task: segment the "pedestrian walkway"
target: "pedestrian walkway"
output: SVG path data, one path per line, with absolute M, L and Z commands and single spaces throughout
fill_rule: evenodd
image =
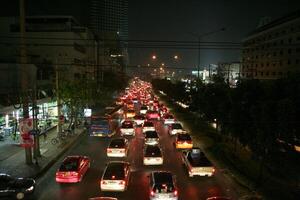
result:
M 68 137 L 64 143 L 59 143 L 55 145 L 51 144 L 51 139 L 57 136 L 57 129 L 53 128 L 47 132 L 47 136 L 42 135 L 39 137 L 40 141 L 40 148 L 41 156 L 36 161 L 33 157 L 33 164 L 29 165 L 25 163 L 25 149 L 16 144 L 7 143 L 0 146 L 0 173 L 6 173 L 16 177 L 37 177 L 50 167 L 60 155 L 64 153 L 85 131 L 82 127 L 75 130 L 76 135 Z

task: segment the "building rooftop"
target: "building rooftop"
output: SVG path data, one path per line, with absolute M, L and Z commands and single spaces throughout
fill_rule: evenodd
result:
M 250 37 L 254 35 L 269 29 L 274 27 L 285 23 L 299 18 L 300 20 L 300 10 L 297 10 L 297 11 L 290 13 L 282 17 L 276 19 L 256 29 L 249 34 L 248 35 L 247 37 Z

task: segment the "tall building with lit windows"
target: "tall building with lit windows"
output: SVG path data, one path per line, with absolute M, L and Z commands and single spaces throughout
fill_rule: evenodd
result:
M 266 79 L 276 79 L 284 77 L 295 72 L 300 72 L 300 10 L 295 12 L 266 24 L 253 31 L 243 42 L 242 62 L 241 75 L 242 78 L 259 79 L 265 80 Z

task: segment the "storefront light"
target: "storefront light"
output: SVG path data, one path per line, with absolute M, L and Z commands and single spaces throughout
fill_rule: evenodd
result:
M 10 115 L 6 114 L 5 119 L 5 127 L 8 128 L 9 126 L 9 116 Z
M 19 111 L 17 109 L 16 114 L 16 118 L 18 122 L 19 120 Z

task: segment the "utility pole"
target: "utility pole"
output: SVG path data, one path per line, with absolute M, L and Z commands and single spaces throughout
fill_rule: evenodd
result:
M 201 38 L 202 37 L 198 36 L 198 59 L 197 72 L 197 76 L 199 82 L 200 79 L 200 46 Z
M 61 113 L 61 101 L 59 91 L 60 93 L 59 88 L 60 90 L 59 85 L 59 73 L 57 61 L 56 62 L 56 89 L 57 105 L 57 113 L 58 117 L 57 132 L 59 135 L 62 131 L 62 124 L 60 119 Z
M 20 50 L 20 55 L 21 71 L 20 69 L 21 75 L 21 85 L 22 93 L 23 99 L 22 97 L 23 111 L 23 119 L 28 119 L 29 117 L 29 108 L 28 103 L 29 105 L 28 92 L 28 71 L 26 66 L 27 62 L 26 52 L 25 39 L 25 31 L 26 33 L 25 26 L 25 0 L 20 0 Z M 32 164 L 32 147 L 30 146 L 24 145 L 25 150 L 25 154 L 26 164 Z

